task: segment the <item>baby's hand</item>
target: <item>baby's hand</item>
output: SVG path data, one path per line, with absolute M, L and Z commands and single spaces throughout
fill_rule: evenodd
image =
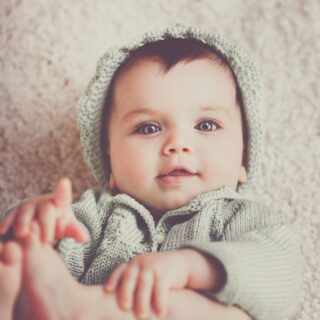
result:
M 82 226 L 76 219 L 71 209 L 72 195 L 71 183 L 69 179 L 65 178 L 59 180 L 53 193 L 36 196 L 23 202 L 7 214 L 5 219 L 0 224 L 0 235 L 6 234 L 9 229 L 13 228 L 14 235 L 17 239 L 21 239 L 28 235 L 29 235 L 31 222 L 36 221 L 40 227 L 42 241 L 52 243 L 57 240 L 67 237 L 71 237 L 80 242 L 84 242 L 87 240 L 87 236 Z
M 134 309 L 134 314 L 140 319 L 147 319 L 150 315 L 150 304 L 157 316 L 162 317 L 166 315 L 168 311 L 168 294 L 170 289 L 181 289 L 187 287 L 189 276 L 188 262 L 184 250 L 178 250 L 176 251 L 166 252 L 145 254 L 137 256 L 127 263 L 122 264 L 115 268 L 115 269 L 104 286 L 105 292 L 113 292 L 116 288 L 117 294 L 117 299 L 119 307 L 124 310 Z

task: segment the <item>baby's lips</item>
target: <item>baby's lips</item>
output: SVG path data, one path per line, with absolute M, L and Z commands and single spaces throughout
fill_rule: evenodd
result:
M 195 175 L 196 173 L 188 168 L 183 166 L 174 166 L 166 170 L 157 177 L 170 176 L 182 176 L 191 175 Z
M 187 172 L 189 171 L 184 170 L 174 170 L 170 172 L 166 175 L 173 176 L 184 176 L 195 175 L 192 173 Z

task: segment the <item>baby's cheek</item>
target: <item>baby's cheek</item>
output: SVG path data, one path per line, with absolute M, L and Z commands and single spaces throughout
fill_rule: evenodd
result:
M 123 154 L 123 156 L 116 165 L 117 169 L 115 173 L 117 178 L 121 180 L 121 183 L 127 185 L 125 186 L 133 185 L 137 188 L 145 183 L 151 175 L 152 169 L 151 170 L 152 163 L 148 156 L 143 156 L 139 153 L 129 153 L 127 154 Z

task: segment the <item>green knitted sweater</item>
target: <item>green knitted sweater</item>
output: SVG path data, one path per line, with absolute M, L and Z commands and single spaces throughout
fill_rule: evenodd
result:
M 222 289 L 215 293 L 208 290 L 199 291 L 199 293 L 212 297 L 223 303 L 234 304 L 245 310 L 253 319 L 270 320 L 283 319 L 293 314 L 299 304 L 302 279 L 302 263 L 298 232 L 279 214 L 273 212 L 260 203 L 249 200 L 227 187 L 201 194 L 182 207 L 165 213 L 156 225 L 151 213 L 142 205 L 128 195 L 120 194 L 113 196 L 96 188 L 88 189 L 82 196 L 78 203 L 73 204 L 73 211 L 88 232 L 89 240 L 86 244 L 80 244 L 69 238 L 62 240 L 56 248 L 73 276 L 81 282 L 87 284 L 103 284 L 116 266 L 131 259 L 135 256 L 144 253 L 171 250 L 188 247 L 218 259 L 224 267 L 227 275 L 227 281 Z

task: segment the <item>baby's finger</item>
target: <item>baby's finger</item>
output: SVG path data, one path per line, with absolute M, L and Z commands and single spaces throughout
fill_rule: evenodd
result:
M 56 186 L 54 193 L 54 201 L 55 205 L 59 208 L 64 208 L 68 206 L 72 203 L 72 187 L 71 182 L 68 178 L 64 178 L 59 180 Z
M 32 220 L 35 215 L 36 208 L 34 204 L 27 202 L 26 203 L 22 205 L 16 217 L 16 219 L 15 234 L 17 238 L 21 238 L 25 236 L 29 233 L 30 229 L 30 224 Z
M 30 224 L 30 231 L 29 236 L 26 238 L 25 242 L 34 245 L 39 245 L 41 240 L 40 238 L 41 236 L 41 232 L 39 224 L 35 221 L 33 220 Z
M 152 302 L 153 308 L 158 317 L 163 317 L 167 315 L 168 311 L 168 299 L 169 287 L 163 280 L 161 281 L 155 281 L 154 289 L 152 298 Z
M 73 238 L 75 240 L 80 243 L 83 243 L 87 241 L 88 240 L 88 236 L 83 227 L 79 222 L 75 221 L 68 223 L 65 227 L 63 231 L 62 229 L 61 236 L 62 238 L 69 237 Z
M 113 292 L 117 286 L 121 276 L 126 268 L 127 268 L 127 263 L 122 263 L 114 269 L 111 275 L 103 287 L 105 292 Z
M 41 235 L 42 241 L 47 242 L 52 242 L 54 239 L 56 225 L 57 213 L 55 208 L 51 203 L 47 202 L 43 203 L 41 203 L 38 208 L 38 213 L 39 223 L 41 231 Z
M 2 235 L 6 233 L 11 226 L 13 222 L 16 217 L 18 209 L 19 208 L 17 208 L 7 213 L 7 214 L 5 218 L 0 222 L 0 235 Z
M 154 275 L 151 269 L 144 269 L 140 274 L 135 294 L 134 309 L 134 313 L 138 318 L 142 319 L 146 319 L 149 317 L 150 313 L 151 297 L 153 289 L 154 279 Z
M 56 223 L 56 229 L 55 238 L 58 239 L 62 239 L 63 237 L 63 233 L 66 227 L 67 223 L 66 219 L 63 217 L 58 217 Z
M 120 308 L 124 310 L 128 310 L 132 309 L 134 292 L 137 284 L 137 282 L 139 271 L 139 267 L 136 265 L 129 265 L 129 266 L 124 272 L 119 283 L 117 293 L 118 304 Z

